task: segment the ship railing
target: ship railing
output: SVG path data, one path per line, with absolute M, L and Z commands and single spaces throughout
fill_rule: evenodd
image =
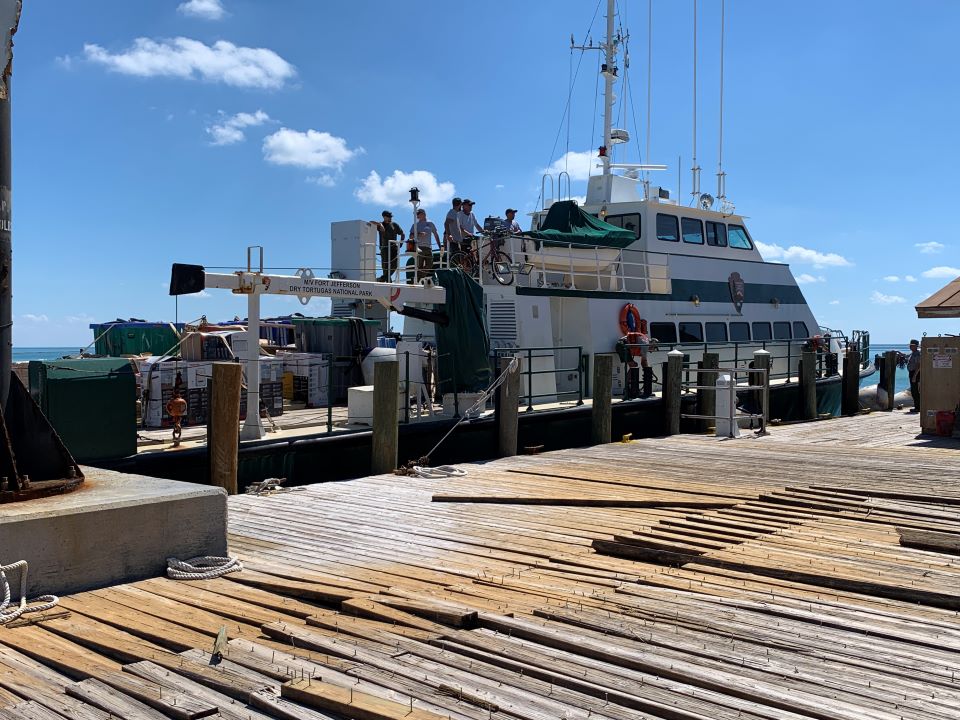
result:
M 525 268 L 525 272 L 519 276 L 528 286 L 549 287 L 576 290 L 616 292 L 640 292 L 667 295 L 673 291 L 669 267 L 669 255 L 665 253 L 560 241 L 542 241 L 515 235 L 505 238 L 504 250 L 514 264 Z
M 586 357 L 583 351 L 583 346 L 543 346 L 531 347 L 497 348 L 491 352 L 491 362 L 494 373 L 499 364 L 500 358 L 516 356 L 520 359 L 521 384 L 521 398 L 525 398 L 527 412 L 533 411 L 536 404 L 546 404 L 575 401 L 576 406 L 583 405 L 585 391 Z
M 691 374 L 696 372 L 696 364 L 703 359 L 704 353 L 717 353 L 719 365 L 749 370 L 756 350 L 767 350 L 770 354 L 770 379 L 789 383 L 799 380 L 800 369 L 799 364 L 805 349 L 810 349 L 817 338 L 794 338 L 778 340 L 658 342 L 623 345 L 626 350 L 640 350 L 646 357 L 647 363 L 655 369 L 655 378 L 658 374 L 657 370 L 666 360 L 667 353 L 675 349 L 684 354 L 684 382 L 690 382 Z M 822 343 L 816 353 L 816 377 L 829 377 L 839 374 L 839 359 L 836 353 L 829 353 Z M 630 361 L 621 362 L 624 387 L 629 373 Z M 654 382 L 654 389 L 661 390 L 663 386 L 657 378 Z M 845 340 L 844 336 L 839 333 L 834 338 Z
M 727 412 L 723 415 L 711 415 L 691 413 L 681 413 L 680 417 L 686 419 L 712 421 L 727 420 L 727 436 L 735 437 L 737 424 L 742 420 L 750 420 L 750 430 L 756 420 L 759 426 L 759 435 L 766 435 L 766 425 L 769 414 L 769 400 L 770 372 L 764 368 L 721 367 L 717 368 L 700 368 L 685 362 L 684 369 L 688 372 L 706 373 L 716 375 L 715 383 L 706 385 L 683 383 L 680 391 L 685 392 L 705 390 L 717 393 L 725 391 L 729 394 L 726 406 Z M 753 412 L 746 408 L 746 402 L 738 406 L 738 396 L 739 392 L 748 392 L 753 394 L 752 406 L 760 412 Z M 730 381 L 726 388 L 722 388 L 717 381 L 724 375 L 729 375 Z M 737 382 L 737 374 L 746 376 L 745 383 Z

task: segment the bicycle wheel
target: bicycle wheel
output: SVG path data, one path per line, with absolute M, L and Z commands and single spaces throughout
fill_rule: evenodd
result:
M 474 271 L 474 262 L 472 253 L 466 252 L 458 252 L 451 255 L 450 262 L 451 267 L 459 267 L 466 273 L 472 276 Z
M 505 286 L 513 284 L 515 278 L 513 272 L 508 271 L 503 273 L 498 270 L 498 265 L 509 265 L 511 262 L 511 257 L 501 250 L 491 254 L 489 260 L 491 273 L 498 283 Z

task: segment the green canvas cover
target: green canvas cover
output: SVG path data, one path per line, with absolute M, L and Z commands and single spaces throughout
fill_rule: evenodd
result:
M 486 389 L 492 380 L 489 362 L 489 343 L 485 328 L 484 316 L 483 293 L 481 286 L 459 268 L 436 270 L 436 282 L 446 290 L 446 303 L 444 308 L 450 320 L 448 327 L 436 326 L 439 385 L 441 392 L 476 392 Z
M 136 355 L 147 353 L 154 355 L 162 355 L 176 346 L 180 338 L 176 328 L 171 323 L 117 323 L 91 324 L 95 339 L 95 354 L 103 356 L 119 357 L 125 355 Z
M 570 244 L 570 243 L 600 247 L 625 248 L 637 239 L 633 231 L 609 224 L 583 211 L 574 200 L 554 202 L 541 224 L 540 230 L 523 232 L 522 236 L 542 241 L 546 247 Z

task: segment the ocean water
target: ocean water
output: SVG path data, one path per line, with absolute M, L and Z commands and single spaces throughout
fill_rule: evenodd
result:
M 12 350 L 12 362 L 24 362 L 32 360 L 56 360 L 68 355 L 77 355 L 82 348 L 78 347 L 14 347 Z
M 909 345 L 906 343 L 902 345 L 871 345 L 870 350 L 871 359 L 878 354 L 882 355 L 885 352 L 891 350 L 897 350 L 905 355 L 909 355 Z M 906 368 L 897 368 L 895 379 L 895 392 L 909 389 L 909 377 Z M 879 377 L 879 372 L 875 372 L 874 374 L 861 380 L 861 387 L 863 387 L 877 384 Z

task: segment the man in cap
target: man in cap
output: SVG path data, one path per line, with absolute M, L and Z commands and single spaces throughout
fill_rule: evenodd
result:
M 919 387 L 920 377 L 921 355 L 919 348 L 919 341 L 913 338 L 910 342 L 910 354 L 907 359 L 907 367 L 910 385 L 910 390 L 914 405 L 914 412 L 920 412 L 920 391 Z
M 406 239 L 402 229 L 393 219 L 392 213 L 388 210 L 383 210 L 381 222 L 371 221 L 378 229 L 382 274 L 379 279 L 380 283 L 389 281 L 396 272 L 398 267 L 398 246 Z
M 475 233 L 481 231 L 482 227 L 478 222 L 473 213 L 473 201 L 465 198 L 462 202 L 461 210 L 458 216 L 459 225 L 461 233 L 464 250 L 468 249 L 471 241 L 476 237 Z
M 417 251 L 416 261 L 417 265 L 417 272 L 415 282 L 433 273 L 433 253 L 431 236 L 436 239 L 438 248 L 441 247 L 440 237 L 433 222 L 428 221 L 425 209 L 419 208 L 416 214 L 416 221 L 410 230 L 410 237 L 416 241 Z
M 448 258 L 461 251 L 462 239 L 458 216 L 461 210 L 462 202 L 461 198 L 455 197 L 452 201 L 452 208 L 447 212 L 444 223 L 444 243 Z
M 512 234 L 518 234 L 522 231 L 519 224 L 515 219 L 517 210 L 512 208 L 505 209 L 505 220 L 502 225 L 502 228 Z

